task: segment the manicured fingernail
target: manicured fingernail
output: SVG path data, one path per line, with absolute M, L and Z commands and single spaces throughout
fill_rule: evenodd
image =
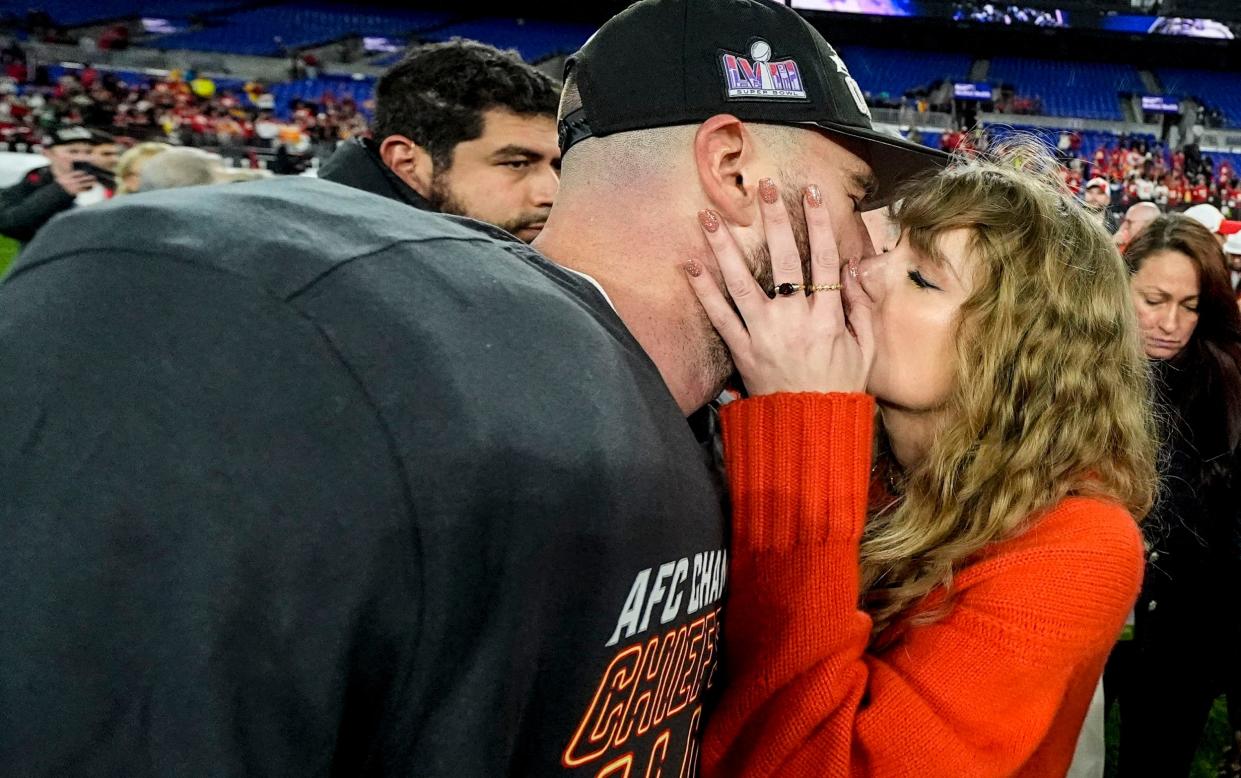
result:
M 851 277 L 856 280 L 858 278 L 859 268 L 859 262 L 857 258 L 853 256 L 848 263 L 848 271 Z
M 701 266 L 693 260 L 686 261 L 683 266 L 688 275 L 696 278 L 700 276 L 702 272 Z
M 818 186 L 814 184 L 809 184 L 804 191 L 806 200 L 808 205 L 817 208 L 822 205 L 822 196 L 821 191 Z
M 720 221 L 718 216 L 713 210 L 702 210 L 698 212 L 698 218 L 703 228 L 710 233 L 714 233 L 720 228 Z
M 776 186 L 771 178 L 762 178 L 759 183 L 759 194 L 763 201 L 768 204 L 776 204 L 778 196 Z

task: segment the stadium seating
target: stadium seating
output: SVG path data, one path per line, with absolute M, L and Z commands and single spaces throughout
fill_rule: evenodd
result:
M 36 4 L 29 0 L 2 0 L 0 4 L 0 15 L 20 18 L 33 8 L 46 12 L 59 26 L 72 27 L 90 23 L 143 16 L 157 16 L 171 18 L 187 18 L 195 14 L 225 10 L 243 5 L 246 0 L 169 0 L 156 4 L 140 0 L 42 0 Z
M 489 18 L 455 24 L 438 28 L 431 32 L 418 35 L 419 39 L 427 42 L 448 40 L 457 37 L 479 40 L 502 49 L 516 49 L 525 61 L 535 63 L 553 56 L 572 53 L 581 47 L 594 31 L 594 27 L 578 24 L 558 23 L 534 20 Z
M 1218 108 L 1223 112 L 1228 126 L 1233 127 L 1241 127 L 1241 92 L 1237 90 L 1238 79 L 1237 74 L 1198 70 L 1164 68 L 1156 72 L 1167 94 L 1180 97 L 1192 97 L 1211 106 Z
M 1140 79 L 1135 69 L 1130 66 L 1098 63 L 1068 62 L 1010 57 L 996 57 L 990 64 L 990 80 L 1012 85 L 1020 96 L 1041 98 L 1044 113 L 1055 116 L 1105 120 L 1124 120 L 1117 96 L 1119 92 L 1143 91 Z
M 944 79 L 961 80 L 967 79 L 973 60 L 967 55 L 871 48 L 858 46 L 842 48 L 840 54 L 864 92 L 877 95 L 884 93 L 896 96 L 917 88 L 922 88 Z
M 356 79 L 337 77 L 321 77 L 314 79 L 307 79 L 271 85 L 270 91 L 275 99 L 275 114 L 281 118 L 289 118 L 293 101 L 302 100 L 320 103 L 325 95 L 330 95 L 336 101 L 351 99 L 360 107 L 373 96 L 375 80 L 370 78 Z
M 218 23 L 203 29 L 171 34 L 148 40 L 143 44 L 162 49 L 183 49 L 255 55 L 282 55 L 286 50 L 319 44 L 354 35 L 394 36 L 442 24 L 449 19 L 448 14 L 422 11 L 344 10 L 338 7 L 289 5 L 255 9 L 231 14 Z
M 1048 128 L 1018 125 L 1006 125 L 994 124 L 987 127 L 988 134 L 995 140 L 1005 140 L 1019 135 L 1035 138 L 1051 149 L 1056 149 L 1061 133 L 1066 130 L 1055 128 Z M 1088 131 L 1076 131 L 1083 141 L 1078 155 L 1086 160 L 1092 159 L 1095 151 L 1100 148 L 1116 148 L 1120 139 L 1115 133 L 1104 131 Z M 1155 135 L 1149 134 L 1127 136 L 1134 140 L 1143 140 L 1153 146 L 1158 140 Z
M 370 64 L 380 67 L 388 67 L 394 65 L 404 57 L 405 51 L 389 52 L 382 56 L 370 61 Z

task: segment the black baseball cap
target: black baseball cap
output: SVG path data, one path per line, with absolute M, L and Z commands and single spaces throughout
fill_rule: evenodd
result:
M 874 208 L 890 201 L 899 182 L 926 170 L 945 166 L 950 155 L 874 130 L 862 92 L 838 54 L 808 22 L 790 8 L 770 0 L 641 0 L 608 21 L 565 63 L 565 77 L 573 76 L 581 98 L 581 106 L 560 119 L 559 138 L 562 156 L 580 140 L 634 130 L 699 123 L 722 112 L 746 121 L 811 127 L 859 141 L 871 151 L 869 162 L 880 186 L 865 206 Z
M 50 132 L 44 139 L 43 147 L 51 147 L 76 143 L 87 143 L 93 145 L 97 144 L 94 133 L 88 129 L 78 126 L 64 126 Z

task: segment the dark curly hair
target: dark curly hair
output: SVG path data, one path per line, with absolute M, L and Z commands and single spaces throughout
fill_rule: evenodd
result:
M 521 60 L 515 52 L 506 52 L 476 41 L 457 38 L 446 42 L 422 45 L 411 49 L 401 61 L 381 77 L 376 87 L 376 106 L 372 131 L 377 143 L 392 135 L 404 135 L 428 151 L 437 169 L 451 168 L 454 148 L 460 143 L 480 137 L 483 131 L 483 112 L 490 109 L 505 109 L 519 115 L 556 117 L 559 98 L 559 83 Z

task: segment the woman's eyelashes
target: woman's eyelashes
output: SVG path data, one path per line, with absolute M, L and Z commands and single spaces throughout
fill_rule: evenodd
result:
M 912 269 L 908 271 L 908 278 L 920 289 L 934 289 L 939 290 L 940 288 L 926 279 L 918 269 Z

